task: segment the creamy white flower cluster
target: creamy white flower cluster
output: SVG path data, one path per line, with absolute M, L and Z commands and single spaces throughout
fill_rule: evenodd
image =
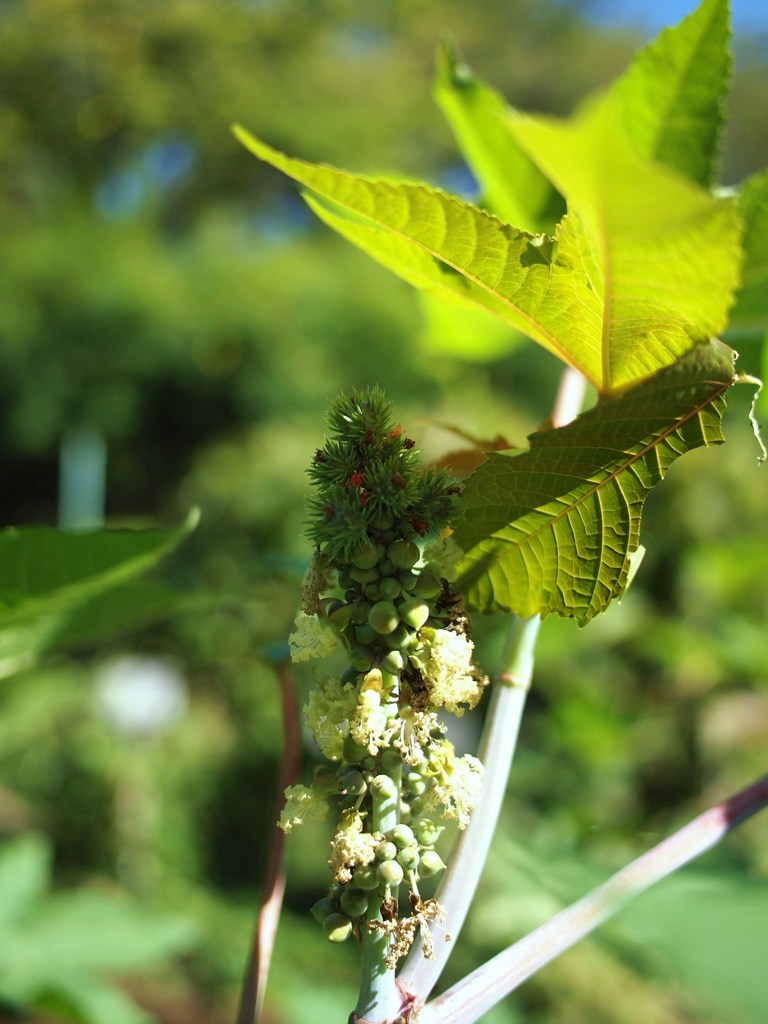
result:
M 310 614 L 300 610 L 294 622 L 295 630 L 289 637 L 289 644 L 291 660 L 296 663 L 318 658 L 322 658 L 332 653 L 337 645 L 337 637 L 334 631 L 327 623 L 322 621 L 316 613 Z
M 445 731 L 434 709 L 442 708 L 458 716 L 478 703 L 486 681 L 472 665 L 473 644 L 466 636 L 442 629 L 428 630 L 429 638 L 419 665 L 429 701 L 430 710 L 417 710 L 410 705 L 396 706 L 382 700 L 380 675 L 375 670 L 366 674 L 361 686 L 343 682 L 337 676 L 326 676 L 314 688 L 303 711 L 304 722 L 311 731 L 320 750 L 329 761 L 340 762 L 344 756 L 344 742 L 349 736 L 372 757 L 388 747 L 398 750 L 407 765 L 428 768 L 430 760 L 439 762 L 440 770 L 428 773 L 433 781 L 425 798 L 430 804 L 465 827 L 482 779 L 482 767 L 477 759 L 468 755 L 457 759 L 450 743 L 444 739 L 434 739 Z M 324 657 L 336 648 L 336 638 L 332 629 L 315 615 L 300 613 L 296 620 L 297 630 L 290 637 L 291 657 L 297 662 Z M 317 812 L 304 793 L 305 787 L 293 787 L 302 793 L 302 804 L 292 800 L 290 811 L 284 811 L 280 826 L 287 830 L 299 823 L 303 806 L 308 817 L 318 817 Z

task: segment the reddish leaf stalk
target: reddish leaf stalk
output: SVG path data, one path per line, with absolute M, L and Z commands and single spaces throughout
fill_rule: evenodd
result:
M 257 915 L 248 959 L 246 967 L 237 1019 L 237 1024 L 257 1024 L 261 1016 L 267 977 L 285 889 L 285 876 L 281 869 L 285 835 L 275 824 L 271 832 L 261 904 Z M 298 776 L 300 744 L 299 727 L 299 711 L 293 679 L 287 666 L 281 665 L 276 672 L 280 692 L 284 742 L 276 805 L 276 818 L 284 804 L 284 790 L 295 782 Z

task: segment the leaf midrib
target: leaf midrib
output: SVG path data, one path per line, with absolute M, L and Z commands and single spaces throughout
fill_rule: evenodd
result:
M 598 225 L 601 234 L 600 243 L 603 262 L 603 311 L 601 337 L 601 362 L 603 390 L 608 391 L 612 390 L 612 382 L 610 357 L 611 314 L 613 303 L 612 287 L 613 283 L 613 266 L 612 255 L 607 227 L 608 220 L 605 209 L 605 203 L 602 199 L 596 205 Z

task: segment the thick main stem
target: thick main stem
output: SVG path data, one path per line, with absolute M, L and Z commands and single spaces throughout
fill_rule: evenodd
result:
M 401 997 L 395 983 L 394 971 L 387 966 L 388 936 L 386 932 L 364 928 L 362 932 L 361 978 L 357 1004 L 350 1018 L 350 1022 L 359 1021 L 368 1024 L 386 1024 L 398 1016 L 401 1003 Z M 372 804 L 371 815 L 371 831 L 384 833 L 395 827 L 399 821 L 402 772 L 402 765 L 399 760 L 392 765 L 380 765 L 380 773 L 372 782 L 370 790 Z M 381 921 L 381 900 L 372 900 L 366 916 L 366 924 L 370 921 Z M 398 689 L 392 699 L 396 705 Z

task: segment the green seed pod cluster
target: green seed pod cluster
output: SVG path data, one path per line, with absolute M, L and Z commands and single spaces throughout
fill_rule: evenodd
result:
M 402 883 L 407 876 L 418 879 L 432 877 L 446 866 L 431 844 L 422 844 L 408 826 L 400 825 L 391 830 L 378 846 L 375 861 L 372 865 L 359 866 L 355 871 L 351 882 L 344 886 L 334 885 L 331 895 L 322 898 L 312 907 L 312 914 L 324 930 L 326 937 L 332 942 L 343 942 L 361 925 L 373 902 L 377 905 Z
M 341 595 L 324 601 L 324 616 L 346 645 L 351 669 L 344 681 L 353 681 L 373 668 L 381 671 L 384 690 L 391 689 L 394 678 L 418 687 L 418 672 L 424 648 L 418 635 L 423 626 L 444 627 L 452 618 L 440 604 L 445 602 L 445 587 L 432 571 L 420 568 L 420 538 L 447 525 L 457 488 L 448 473 L 423 470 L 413 443 L 393 420 L 392 408 L 377 388 L 350 396 L 343 396 L 332 406 L 328 420 L 333 434 L 315 454 L 309 473 L 317 492 L 310 505 L 310 534 L 317 544 L 316 560 L 325 572 L 336 571 Z
M 356 868 L 350 882 L 345 885 L 334 884 L 330 894 L 317 901 L 312 908 L 312 914 L 322 927 L 327 938 L 334 943 L 343 942 L 358 930 L 372 905 L 380 905 L 407 877 L 415 880 L 432 877 L 446 867 L 433 845 L 443 828 L 425 819 L 410 827 L 402 823 L 385 833 L 376 848 L 374 863 L 367 865 L 361 865 Z
M 337 399 L 329 415 L 330 436 L 315 454 L 309 473 L 316 492 L 310 506 L 309 532 L 317 547 L 314 563 L 317 578 L 329 581 L 329 593 L 316 589 L 318 614 L 342 641 L 350 665 L 339 681 L 347 690 L 352 683 L 360 701 L 382 714 L 398 716 L 404 708 L 423 711 L 429 707 L 428 689 L 422 674 L 429 633 L 453 623 L 447 586 L 429 569 L 421 566 L 421 539 L 447 526 L 457 489 L 448 474 L 423 469 L 413 443 L 393 419 L 391 406 L 376 388 Z M 329 895 L 316 903 L 312 912 L 332 942 L 360 934 L 364 921 L 397 898 L 398 886 L 437 874 L 445 865 L 433 847 L 442 829 L 427 817 L 424 797 L 432 780 L 403 764 L 403 750 L 370 742 L 366 732 L 350 727 L 339 746 L 342 753 L 337 769 L 324 769 L 320 779 L 323 793 L 339 801 L 341 813 L 357 814 L 370 844 L 367 856 L 344 861 L 336 871 Z M 374 833 L 387 805 L 398 824 Z

